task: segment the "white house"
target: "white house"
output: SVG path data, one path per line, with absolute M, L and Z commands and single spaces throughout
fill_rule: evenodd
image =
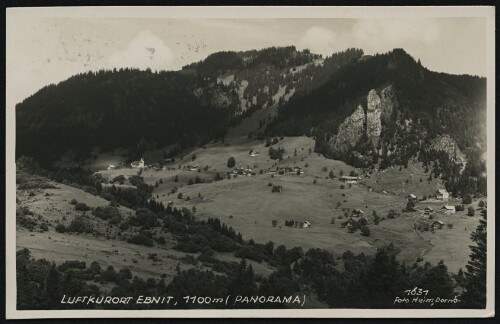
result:
M 414 194 L 409 194 L 407 198 L 407 199 L 412 201 L 417 200 L 417 196 Z
M 107 170 L 115 170 L 116 168 L 117 167 L 113 164 L 109 164 L 107 168 Z
M 456 211 L 455 206 L 447 205 L 443 206 L 442 209 L 443 213 L 448 214 L 454 214 Z
M 441 200 L 448 200 L 449 196 L 449 194 L 446 189 L 438 189 L 436 192 L 436 199 Z
M 359 179 L 358 177 L 350 176 L 343 176 L 339 179 L 343 182 L 346 183 L 357 183 Z
M 143 168 L 145 167 L 144 160 L 142 157 L 140 161 L 135 161 L 131 163 L 131 167 L 134 168 Z
M 311 226 L 310 222 L 306 221 L 303 223 L 303 227 L 305 228 L 309 228 Z

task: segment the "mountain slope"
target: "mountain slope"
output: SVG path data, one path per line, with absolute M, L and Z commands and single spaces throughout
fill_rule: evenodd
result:
M 149 71 L 127 70 L 103 71 L 78 75 L 56 85 L 48 86 L 16 106 L 17 138 L 17 155 L 31 155 L 43 160 L 52 160 L 69 149 L 76 150 L 82 159 L 88 155 L 92 147 L 98 145 L 104 150 L 120 147 L 129 148 L 132 159 L 143 151 L 157 146 L 178 143 L 185 147 L 201 144 L 223 134 L 234 114 L 236 98 L 234 94 L 222 85 L 201 82 L 195 77 L 174 72 L 153 73 Z
M 338 71 L 330 80 L 306 96 L 292 98 L 289 103 L 279 109 L 279 117 L 269 127 L 269 132 L 290 135 L 313 134 L 319 142 L 319 151 L 329 153 L 325 144 L 337 131 L 342 122 L 355 111 L 358 106 L 366 107 L 370 91 L 375 89 L 378 94 L 390 85 L 397 100 L 397 114 L 382 122 L 387 127 L 382 127 L 382 139 L 394 134 L 394 124 L 398 119 L 401 123 L 407 120 L 423 126 L 429 140 L 447 132 L 456 141 L 461 149 L 473 147 L 477 143 L 485 144 L 480 128 L 484 125 L 486 103 L 485 94 L 487 81 L 483 78 L 463 75 L 457 76 L 429 71 L 402 50 L 397 49 L 387 54 L 380 55 L 345 66 Z

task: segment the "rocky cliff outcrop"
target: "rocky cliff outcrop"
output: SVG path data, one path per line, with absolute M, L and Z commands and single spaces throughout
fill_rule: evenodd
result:
M 381 120 L 383 124 L 389 123 L 392 117 L 394 110 L 398 108 L 399 103 L 398 102 L 394 91 L 391 85 L 386 87 L 382 90 L 380 94 L 381 104 Z
M 456 143 L 448 134 L 444 134 L 439 136 L 432 140 L 431 144 L 429 148 L 430 150 L 434 150 L 438 152 L 446 152 L 450 158 L 454 160 L 459 162 L 463 162 L 465 158 L 463 153 L 461 152 Z
M 330 139 L 330 148 L 332 153 L 345 153 L 352 149 L 359 141 L 364 133 L 376 148 L 382 131 L 382 121 L 386 123 L 390 122 L 394 111 L 398 106 L 398 102 L 395 94 L 391 86 L 387 86 L 380 92 L 380 96 L 374 88 L 367 94 L 367 106 L 366 113 L 361 105 L 340 125 L 337 134 Z
M 375 147 L 377 144 L 382 130 L 381 119 L 381 100 L 376 91 L 377 90 L 372 89 L 368 94 L 367 101 L 366 127 L 366 133 L 368 138 L 372 143 Z
M 330 144 L 332 151 L 337 152 L 346 152 L 352 148 L 361 138 L 364 132 L 365 113 L 362 106 L 360 104 L 351 116 L 346 118 L 346 119 L 339 127 L 338 133 L 330 139 Z

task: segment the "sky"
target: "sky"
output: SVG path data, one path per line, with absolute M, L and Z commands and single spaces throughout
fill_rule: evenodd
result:
M 224 50 L 239 51 L 277 46 L 295 45 L 298 50 L 308 48 L 313 52 L 327 56 L 351 47 L 361 48 L 367 54 L 383 53 L 396 48 L 402 48 L 428 68 L 435 71 L 457 74 L 487 75 L 487 26 L 485 17 L 436 18 L 428 17 L 355 18 L 312 18 L 212 19 L 116 17 L 29 16 L 12 18 L 7 15 L 7 68 L 8 104 L 16 104 L 48 84 L 60 82 L 75 74 L 91 70 L 131 67 L 156 70 L 178 70 L 184 65 L 203 59 L 213 52 Z

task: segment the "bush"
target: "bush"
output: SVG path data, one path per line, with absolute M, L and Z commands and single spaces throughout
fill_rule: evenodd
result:
M 399 213 L 395 212 L 397 211 L 392 209 L 388 212 L 387 218 L 393 219 L 394 218 L 399 217 Z
M 370 229 L 367 227 L 369 226 L 363 225 L 361 227 L 361 234 L 368 237 L 370 236 Z
M 199 251 L 200 249 L 200 247 L 195 243 L 191 241 L 186 241 L 188 242 L 179 242 L 175 247 L 175 249 L 183 252 L 190 253 L 195 253 Z
M 77 217 L 71 222 L 67 229 L 68 232 L 74 232 L 79 233 L 92 232 L 92 230 L 88 223 L 81 217 Z
M 233 168 L 235 166 L 236 162 L 235 158 L 234 157 L 230 157 L 227 161 L 227 167 L 229 168 Z
M 65 226 L 62 224 L 57 224 L 55 228 L 56 232 L 61 233 L 65 233 L 67 231 L 66 226 Z
M 128 239 L 127 242 L 133 244 L 138 245 L 142 245 L 150 247 L 154 246 L 153 245 L 153 240 L 147 237 L 146 235 L 142 234 L 138 234 Z
M 130 279 L 132 278 L 132 274 L 130 269 L 128 268 L 122 268 L 118 273 L 122 278 L 126 279 Z
M 72 199 L 70 203 L 71 205 L 75 205 L 79 202 L 75 199 Z
M 471 205 L 469 208 L 468 206 L 468 211 L 467 215 L 470 216 L 474 216 L 475 214 L 475 210 Z
M 103 220 L 108 220 L 113 218 L 117 218 L 121 219 L 121 215 L 118 210 L 118 209 L 115 208 L 110 206 L 105 206 L 107 207 L 98 207 L 94 209 L 92 213 L 97 217 Z
M 77 203 L 75 206 L 75 210 L 80 211 L 89 211 L 90 209 L 91 208 L 84 203 Z
M 459 205 L 455 206 L 456 211 L 464 211 L 465 209 L 464 205 Z
M 40 224 L 40 229 L 44 231 L 48 231 L 49 229 L 47 224 L 43 222 Z
M 157 215 L 148 209 L 144 208 L 141 208 L 136 210 L 136 215 L 129 218 L 128 223 L 133 226 L 141 226 L 146 229 L 159 226 L 159 221 L 158 223 Z
M 465 195 L 464 195 L 462 203 L 465 204 L 470 204 L 472 203 L 472 199 L 471 195 L 467 194 Z
M 58 270 L 62 272 L 66 271 L 68 269 L 85 269 L 86 267 L 86 263 L 83 261 L 73 260 L 69 260 L 64 262 L 57 267 Z

